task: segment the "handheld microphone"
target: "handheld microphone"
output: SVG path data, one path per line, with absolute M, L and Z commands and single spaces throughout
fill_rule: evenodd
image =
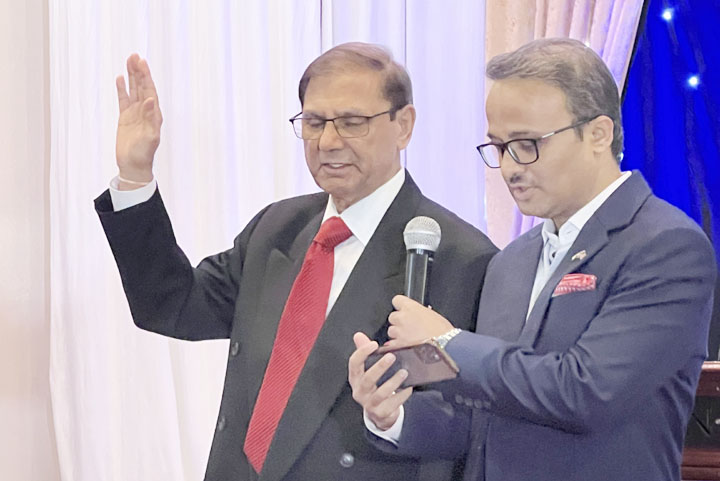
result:
M 404 295 L 424 305 L 427 288 L 427 282 L 434 254 L 438 247 L 441 239 L 441 230 L 439 224 L 431 217 L 419 216 L 410 220 L 404 230 L 403 236 L 407 251 Z

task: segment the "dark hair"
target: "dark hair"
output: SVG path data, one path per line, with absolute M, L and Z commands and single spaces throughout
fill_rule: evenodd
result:
M 613 141 L 611 147 L 612 153 L 619 163 L 623 149 L 623 132 L 618 87 L 608 67 L 595 52 L 580 41 L 564 38 L 537 39 L 512 52 L 498 55 L 491 59 L 487 66 L 486 75 L 493 80 L 516 78 L 537 79 L 559 88 L 566 95 L 568 111 L 575 117 L 575 121 L 591 119 L 600 115 L 606 115 L 613 120 Z M 577 128 L 578 135 L 582 138 L 582 130 Z
M 305 92 L 310 81 L 314 76 L 330 75 L 342 72 L 352 68 L 376 71 L 383 75 L 383 95 L 391 104 L 390 118 L 394 119 L 396 111 L 412 103 L 412 85 L 408 74 L 405 68 L 393 60 L 392 55 L 384 48 L 378 45 L 356 42 L 340 44 L 327 51 L 314 60 L 306 69 L 299 83 L 299 97 L 301 105 L 304 105 Z

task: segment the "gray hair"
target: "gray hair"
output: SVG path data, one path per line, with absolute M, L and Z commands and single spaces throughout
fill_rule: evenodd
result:
M 562 90 L 566 96 L 568 110 L 575 117 L 575 121 L 589 120 L 600 115 L 607 115 L 614 123 L 611 150 L 615 158 L 620 161 L 623 148 L 623 132 L 618 88 L 612 75 L 607 66 L 595 52 L 580 41 L 564 38 L 536 39 L 512 52 L 495 56 L 488 64 L 486 72 L 491 81 L 512 78 L 535 79 L 545 82 Z M 577 127 L 576 132 L 582 139 L 582 130 Z
M 383 75 L 383 95 L 391 104 L 390 118 L 394 119 L 396 111 L 412 103 L 412 87 L 409 75 L 404 67 L 393 60 L 391 53 L 379 45 L 355 42 L 338 45 L 327 51 L 314 60 L 306 69 L 299 83 L 299 97 L 301 105 L 304 105 L 305 92 L 312 77 L 326 75 L 330 75 L 345 72 L 349 69 L 358 69 L 376 71 Z

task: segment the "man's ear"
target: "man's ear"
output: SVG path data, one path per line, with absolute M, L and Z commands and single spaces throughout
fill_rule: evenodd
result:
M 614 138 L 613 127 L 614 129 L 614 123 L 612 119 L 606 115 L 602 115 L 590 122 L 589 127 L 590 139 L 594 153 L 602 153 L 611 149 L 612 142 Z
M 398 150 L 402 150 L 408 145 L 411 138 L 416 117 L 416 110 L 412 104 L 409 104 L 396 112 L 396 120 L 400 128 L 400 132 L 398 138 Z

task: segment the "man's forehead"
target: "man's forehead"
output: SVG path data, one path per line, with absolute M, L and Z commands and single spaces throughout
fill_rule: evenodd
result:
M 381 86 L 381 78 L 378 72 L 367 70 L 343 71 L 311 78 L 305 93 L 303 109 L 303 114 L 323 116 L 367 115 L 379 107 L 388 103 L 384 96 Z
M 503 106 L 507 106 L 512 107 L 516 105 L 541 104 L 547 106 L 551 104 L 559 106 L 565 106 L 567 99 L 565 92 L 557 86 L 542 80 L 529 78 L 509 78 L 494 81 L 491 85 L 487 99 L 487 106 L 491 107 L 493 103 L 499 103 Z
M 499 80 L 494 82 L 487 98 L 486 111 L 488 122 L 488 136 L 492 138 L 504 139 L 544 135 L 547 131 L 557 127 L 556 123 L 573 119 L 567 107 L 566 95 L 558 88 L 541 80 L 519 78 Z

